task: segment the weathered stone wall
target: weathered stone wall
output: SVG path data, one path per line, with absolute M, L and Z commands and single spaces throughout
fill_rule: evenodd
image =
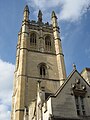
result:
M 63 119 L 63 117 L 70 118 L 70 117 L 73 118 L 78 117 L 77 112 L 75 101 L 74 93 L 72 92 L 71 85 L 74 84 L 75 84 L 75 80 L 78 79 L 80 79 L 80 83 L 81 85 L 85 85 L 86 87 L 86 93 L 84 97 L 84 104 L 86 115 L 86 116 L 90 116 L 90 88 L 87 84 L 78 74 L 79 73 L 75 73 L 66 84 L 61 90 L 59 94 L 55 97 L 53 98 L 52 96 L 52 103 L 53 115 L 62 117 Z

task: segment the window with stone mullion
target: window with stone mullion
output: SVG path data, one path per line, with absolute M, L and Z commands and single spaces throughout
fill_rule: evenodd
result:
M 34 33 L 32 33 L 30 37 L 30 44 L 35 46 L 36 44 L 36 34 Z
M 51 41 L 49 36 L 46 36 L 45 41 L 45 46 L 47 51 L 50 51 L 51 49 Z
M 84 101 L 84 97 L 82 96 L 76 96 L 75 94 L 75 99 L 77 112 L 78 115 L 86 115 L 85 110 Z
M 80 114 L 80 110 L 79 97 L 77 96 L 75 96 L 75 100 L 76 104 L 77 114 L 80 115 L 81 113 Z
M 80 96 L 81 105 L 82 113 L 84 116 L 85 114 L 85 110 L 84 101 L 84 97 Z

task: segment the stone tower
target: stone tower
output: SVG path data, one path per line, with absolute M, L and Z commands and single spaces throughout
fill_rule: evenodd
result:
M 58 88 L 62 85 L 66 77 L 66 73 L 64 61 L 64 56 L 62 50 L 61 40 L 59 34 L 59 28 L 57 22 L 57 18 L 54 11 L 52 13 L 52 24 L 47 23 L 43 23 L 42 14 L 41 10 L 39 10 L 38 16 L 38 20 L 36 21 L 32 20 L 31 22 L 29 19 L 29 9 L 27 5 L 26 4 L 24 11 L 24 15 L 20 32 L 19 31 L 18 38 L 17 48 L 16 59 L 16 67 L 14 75 L 14 86 L 12 100 L 12 107 L 11 120 L 23 120 L 25 115 L 24 112 L 25 112 L 27 116 L 28 112 L 28 107 L 31 103 L 32 101 L 36 99 L 37 89 L 37 82 L 40 81 L 41 83 L 41 88 L 45 90 L 45 92 L 50 93 L 55 93 Z

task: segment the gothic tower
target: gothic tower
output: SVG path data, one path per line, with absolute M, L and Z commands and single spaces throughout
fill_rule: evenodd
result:
M 45 90 L 46 92 L 51 93 L 55 93 L 58 88 L 62 85 L 66 77 L 66 73 L 64 61 L 64 56 L 62 50 L 61 40 L 59 34 L 60 34 L 59 29 L 57 22 L 57 15 L 56 17 L 54 10 L 52 13 L 52 24 L 47 23 L 43 23 L 42 14 L 41 10 L 39 10 L 38 16 L 38 20 L 36 21 L 32 20 L 29 20 L 29 9 L 27 5 L 26 6 L 24 10 L 24 15 L 20 32 L 19 31 L 18 38 L 17 48 L 16 59 L 16 66 L 14 76 L 14 87 L 12 99 L 12 109 L 11 120 L 23 120 L 24 118 L 24 112 L 28 113 L 28 107 L 31 103 L 32 101 L 36 99 L 37 89 L 37 82 L 40 81 L 41 83 L 41 88 Z

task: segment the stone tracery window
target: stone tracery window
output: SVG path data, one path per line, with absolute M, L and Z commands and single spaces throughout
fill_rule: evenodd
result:
M 30 36 L 30 45 L 36 46 L 36 34 L 34 33 L 33 32 Z
M 46 36 L 45 39 L 45 48 L 47 51 L 51 51 L 51 40 L 50 36 Z

